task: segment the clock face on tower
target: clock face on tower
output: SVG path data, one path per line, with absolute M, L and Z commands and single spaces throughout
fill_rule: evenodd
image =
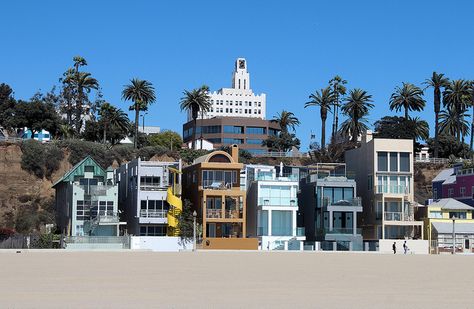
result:
M 245 69 L 245 60 L 239 60 L 239 69 Z

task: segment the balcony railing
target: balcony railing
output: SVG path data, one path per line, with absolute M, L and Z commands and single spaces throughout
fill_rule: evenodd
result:
M 291 174 L 284 174 L 281 176 L 277 173 L 275 176 L 266 174 L 258 174 L 256 178 L 256 180 L 261 181 L 266 181 L 264 180 L 271 181 L 282 181 L 282 182 L 286 181 L 290 182 L 299 181 L 298 176 L 299 175 Z
M 259 206 L 293 206 L 297 207 L 298 203 L 296 197 L 260 197 L 259 200 Z
M 352 229 L 354 228 L 333 228 L 332 230 L 326 229 L 325 228 L 325 233 L 328 234 L 347 234 L 351 235 L 356 234 L 360 234 L 362 233 L 362 229 L 360 228 Z M 355 230 L 355 234 L 354 232 Z
M 238 188 L 240 187 L 235 186 L 231 183 L 225 183 L 224 181 L 208 180 L 203 180 L 202 185 L 203 189 L 220 190 L 229 190 L 233 188 L 233 187 Z
M 106 196 L 109 189 L 113 187 L 112 186 L 102 185 L 79 185 L 79 186 L 85 193 L 86 194 L 93 196 Z
M 103 224 L 110 223 L 119 223 L 119 217 L 117 213 L 112 211 L 99 211 L 91 221 L 94 223 L 92 224 L 99 224 L 99 225 L 103 223 Z
M 163 191 L 167 190 L 167 187 L 159 185 L 160 184 L 140 184 L 140 190 L 143 191 Z
M 222 210 L 220 209 L 206 209 L 206 218 L 212 218 L 210 219 L 218 218 L 222 218 Z
M 380 185 L 376 186 L 375 187 L 375 192 L 378 194 L 384 193 L 395 194 L 401 194 L 406 195 L 410 193 L 409 187 L 408 186 L 396 185 Z
M 361 199 L 360 197 L 356 197 L 356 198 L 340 200 L 339 201 L 335 201 L 331 203 L 329 198 L 324 198 L 324 207 L 333 206 L 341 206 L 354 207 L 361 206 Z
M 387 221 L 414 221 L 414 216 L 410 214 L 402 212 L 384 212 L 384 219 Z
M 225 210 L 225 218 L 236 219 L 241 219 L 243 216 L 243 211 L 241 210 Z
M 166 218 L 167 216 L 167 210 L 149 210 L 144 209 L 140 210 L 140 217 L 147 218 Z

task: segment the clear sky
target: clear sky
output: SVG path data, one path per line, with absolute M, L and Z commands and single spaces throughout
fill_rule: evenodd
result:
M 120 99 L 122 87 L 133 77 L 149 80 L 155 85 L 158 98 L 146 117 L 146 124 L 159 126 L 180 132 L 186 117 L 178 105 L 183 89 L 191 89 L 206 83 L 213 90 L 230 86 L 234 62 L 237 57 L 246 57 L 254 92 L 267 94 L 267 118 L 271 117 L 283 109 L 293 111 L 303 124 L 296 131 L 302 142 L 302 151 L 307 149 L 311 129 L 319 142 L 320 125 L 319 110 L 302 108 L 309 94 L 327 85 L 328 80 L 337 74 L 348 80 L 348 88 L 360 87 L 372 94 L 376 105 L 369 118 L 371 124 L 382 116 L 392 114 L 388 108 L 388 101 L 393 89 L 403 81 L 419 84 L 435 70 L 453 78 L 474 79 L 474 1 L 246 1 L 28 1 L 4 1 L 1 6 L 0 29 L 0 82 L 8 83 L 14 89 L 16 98 L 27 99 L 39 90 L 48 91 L 54 85 L 58 85 L 58 78 L 72 63 L 72 56 L 79 55 L 84 56 L 90 65 L 85 68 L 99 80 L 106 100 L 124 109 L 130 104 Z M 420 116 L 428 121 L 433 132 L 432 91 L 428 91 L 428 106 Z M 330 133 L 331 121 L 327 121 L 327 129 Z

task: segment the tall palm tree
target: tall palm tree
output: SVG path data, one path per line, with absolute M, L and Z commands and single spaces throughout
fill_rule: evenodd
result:
M 126 101 L 129 100 L 134 103 L 130 106 L 129 105 L 129 110 L 135 110 L 135 126 L 134 149 L 138 148 L 138 138 L 139 116 L 140 111 L 146 111 L 148 108 L 148 106 L 156 101 L 155 89 L 151 83 L 145 80 L 141 80 L 136 78 L 130 80 L 130 84 L 124 86 L 122 93 L 122 99 Z
M 466 112 L 467 108 L 471 105 L 470 94 L 470 85 L 468 81 L 461 79 L 457 79 L 459 80 L 454 80 L 449 83 L 443 92 L 443 105 L 448 108 L 450 114 L 454 115 L 457 114 L 461 122 L 465 117 L 469 117 Z M 464 138 L 465 134 L 463 131 L 459 131 L 463 125 L 459 125 L 457 129 L 460 129 L 453 134 L 457 139 L 459 141 Z
M 294 131 L 296 126 L 299 126 L 300 122 L 296 116 L 291 112 L 284 110 L 282 110 L 282 112 L 277 114 L 272 120 L 274 122 L 278 123 L 283 133 L 284 132 L 288 132 L 290 128 Z
M 390 110 L 396 110 L 397 112 L 404 109 L 405 114 L 405 118 L 407 121 L 409 117 L 408 114 L 408 110 L 417 111 L 421 111 L 424 109 L 426 101 L 423 98 L 423 90 L 416 86 L 410 83 L 402 83 L 402 87 L 397 86 L 394 93 L 391 95 L 390 102 Z
M 130 125 L 129 119 L 125 112 L 121 110 L 106 102 L 106 103 L 102 104 L 99 111 L 99 114 L 103 123 L 104 128 L 103 129 L 103 143 L 105 144 L 107 140 L 107 130 L 111 127 L 116 127 L 124 131 L 127 131 Z
M 440 133 L 447 134 L 458 137 L 461 134 L 466 134 L 469 130 L 469 125 L 465 118 L 469 115 L 464 111 L 460 114 L 457 109 L 453 106 L 449 106 L 446 110 L 441 111 L 439 116 L 440 122 Z
M 349 95 L 346 99 L 344 104 L 341 109 L 344 115 L 350 117 L 341 125 L 341 131 L 346 134 L 351 136 L 351 140 L 355 143 L 360 133 L 368 129 L 367 121 L 364 117 L 369 113 L 369 109 L 373 108 L 375 106 L 369 102 L 373 102 L 372 95 L 369 95 L 365 90 L 359 89 L 354 89 L 350 91 Z
M 408 130 L 412 131 L 414 136 L 413 137 L 415 141 L 419 139 L 426 140 L 429 138 L 429 127 L 428 123 L 424 120 L 423 120 L 418 117 L 409 117 L 408 121 L 407 119 L 408 125 Z
M 329 84 L 331 88 L 332 86 L 333 102 L 332 102 L 334 109 L 333 118 L 332 137 L 334 138 L 337 132 L 339 127 L 338 125 L 339 117 L 338 119 L 339 112 L 340 100 L 340 96 L 344 96 L 346 93 L 346 87 L 343 85 L 347 84 L 347 81 L 341 78 L 341 77 L 337 75 L 329 81 Z
M 424 83 L 427 87 L 432 87 L 434 92 L 434 101 L 435 123 L 435 142 L 434 157 L 437 158 L 439 149 L 439 115 L 441 107 L 441 88 L 446 88 L 449 84 L 449 79 L 441 73 L 440 74 L 433 72 L 431 79 L 426 79 Z
M 326 134 L 326 123 L 327 115 L 328 111 L 331 112 L 331 107 L 333 100 L 333 93 L 330 87 L 326 87 L 314 93 L 309 96 L 310 101 L 306 102 L 304 107 L 306 108 L 310 106 L 320 106 L 320 115 L 322 124 L 321 129 L 321 146 L 323 150 L 325 148 Z
M 199 88 L 190 91 L 186 90 L 183 91 L 183 97 L 181 98 L 180 105 L 181 110 L 185 110 L 190 111 L 193 121 L 192 149 L 195 149 L 196 136 L 197 124 L 197 119 L 200 111 L 203 118 L 204 113 L 210 111 L 211 106 L 209 92 L 209 86 L 204 85 Z M 202 128 L 201 130 L 201 140 L 200 147 L 202 150 L 202 143 L 203 145 L 202 136 Z
M 473 150 L 474 136 L 474 81 L 471 80 L 470 83 L 469 91 L 470 95 L 470 104 L 472 108 L 471 124 L 470 139 L 470 148 L 471 152 Z

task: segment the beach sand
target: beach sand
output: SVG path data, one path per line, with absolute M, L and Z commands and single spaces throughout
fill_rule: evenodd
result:
M 474 256 L 426 255 L 398 255 L 367 253 L 277 252 L 204 252 L 163 253 L 143 252 L 108 252 L 26 251 L 19 253 L 12 251 L 0 253 L 0 308 L 351 308 L 474 308 L 474 279 L 471 271 L 474 264 Z

